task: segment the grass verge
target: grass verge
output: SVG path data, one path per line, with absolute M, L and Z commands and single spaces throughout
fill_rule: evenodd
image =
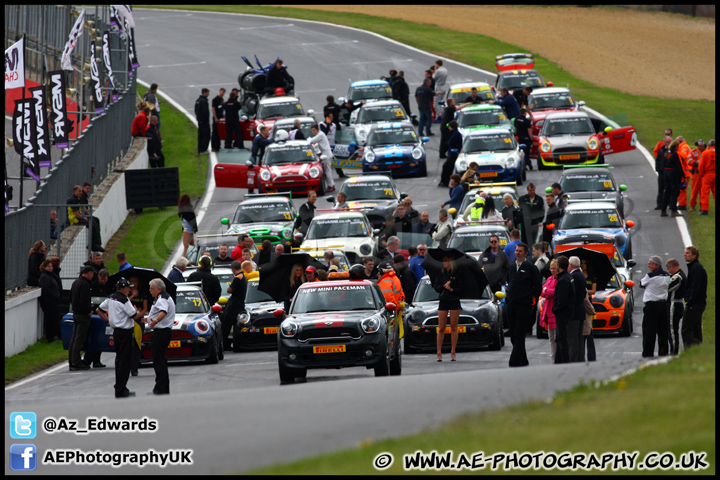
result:
M 28 376 L 63 361 L 67 361 L 68 353 L 62 346 L 62 342 L 58 340 L 50 343 L 43 339 L 28 347 L 25 351 L 5 359 L 5 386 Z

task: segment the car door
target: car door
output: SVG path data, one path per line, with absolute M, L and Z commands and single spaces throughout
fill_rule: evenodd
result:
M 598 134 L 601 145 L 601 151 L 602 155 L 606 155 L 628 151 L 636 149 L 637 143 L 637 137 L 636 130 L 631 126 L 626 127 L 615 128 L 608 132 L 602 132 Z
M 257 187 L 257 177 L 259 174 L 259 166 L 254 166 L 250 167 L 244 163 L 250 159 L 250 154 L 249 150 L 241 149 L 234 149 L 230 151 L 222 151 L 218 153 L 218 162 L 214 169 L 214 176 L 216 187 L 225 188 L 247 188 L 249 189 Z

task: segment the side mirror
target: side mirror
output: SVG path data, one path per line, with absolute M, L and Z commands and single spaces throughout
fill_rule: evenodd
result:
M 335 201 L 335 198 L 331 195 L 330 195 L 326 197 L 326 201 L 331 203 Z
M 228 303 L 228 298 L 226 297 L 221 297 L 220 299 L 219 297 L 217 304 L 220 305 L 220 306 L 225 305 Z
M 393 303 L 390 302 L 385 304 L 385 308 L 390 311 L 396 311 L 397 309 L 397 305 L 394 303 Z
M 457 212 L 457 209 L 455 208 L 450 208 L 447 212 L 448 214 L 453 215 Z
M 548 187 L 545 189 L 545 193 L 549 194 L 552 193 L 552 187 Z
M 319 158 L 322 162 L 326 157 L 326 155 L 322 154 L 320 156 L 319 154 Z
M 242 115 L 240 118 L 241 121 L 243 122 L 247 122 L 249 119 L 249 117 L 245 115 Z
M 627 220 L 629 221 L 626 221 L 626 226 L 629 228 L 631 228 L 635 226 L 635 222 L 631 220 Z
M 344 97 L 339 97 L 337 100 L 338 104 L 342 105 L 342 104 L 346 103 L 346 98 Z
M 626 185 L 622 184 L 619 187 L 620 191 L 626 191 L 628 187 Z
M 315 113 L 316 112 L 312 109 L 310 109 L 307 111 L 307 115 L 309 116 L 313 116 Z
M 374 229 L 373 231 L 373 235 L 378 235 L 380 233 L 380 229 Z
M 357 148 L 358 144 L 354 141 L 353 141 L 349 143 L 349 146 L 353 148 Z
M 422 137 L 422 139 L 421 139 L 423 143 L 426 143 L 430 141 L 429 137 Z
M 277 318 L 279 318 L 283 316 L 285 312 L 284 313 L 284 309 L 275 309 L 277 310 L 273 311 L 273 316 Z
M 627 260 L 627 266 L 631 268 L 636 266 L 636 261 L 631 259 L 632 260 Z
M 501 300 L 505 298 L 506 296 L 505 292 L 499 291 L 494 294 L 494 296 L 499 300 Z
M 401 192 L 400 195 L 400 200 L 402 200 L 407 197 L 408 197 L 408 194 L 404 192 Z
M 211 308 L 213 312 L 218 313 L 222 312 L 222 306 L 217 304 L 216 304 L 211 307 Z
M 612 127 L 608 126 L 603 130 L 606 133 L 608 133 L 612 131 Z
M 555 228 L 555 224 L 551 223 L 546 226 L 546 229 L 551 230 L 553 230 Z
M 438 103 L 438 105 L 445 106 L 445 101 L 443 100 L 439 100 Z
M 525 149 L 527 146 L 524 144 L 520 144 L 519 147 L 521 149 Z
M 229 219 L 227 218 L 223 218 L 220 223 L 223 225 L 228 225 L 229 223 Z
M 547 82 L 547 84 L 545 84 L 549 87 L 551 87 L 555 84 L 552 82 Z
M 254 165 L 251 160 L 247 160 L 245 163 L 245 165 L 252 169 L 254 166 Z
M 580 101 L 577 103 L 578 107 L 584 107 L 586 105 L 585 101 Z
M 630 288 L 633 288 L 635 286 L 635 282 L 631 280 L 628 280 L 624 282 L 624 286 L 625 285 Z

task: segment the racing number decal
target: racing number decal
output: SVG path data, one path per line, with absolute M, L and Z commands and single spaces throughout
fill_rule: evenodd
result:
M 404 116 L 403 111 L 398 109 L 399 110 L 394 110 L 394 112 L 397 118 L 398 117 Z
M 617 222 L 618 220 L 617 216 L 613 214 L 609 214 L 608 217 L 609 217 L 609 221 L 613 222 Z
M 505 239 L 500 239 L 499 242 L 500 245 L 507 245 L 507 240 Z
M 612 186 L 612 182 L 608 181 L 604 181 L 603 184 L 604 187 L 607 188 L 611 188 Z
M 313 156 L 313 152 L 309 150 L 307 150 L 306 152 L 305 150 L 306 156 L 311 157 Z
M 384 189 L 385 195 L 392 196 L 393 192 L 391 189 Z
M 385 87 L 386 92 L 391 93 L 392 91 L 390 87 Z
M 504 138 L 505 143 L 511 143 L 511 142 L 510 138 Z
M 201 306 L 201 300 L 199 299 L 192 299 L 193 301 L 194 306 Z
M 286 220 L 290 220 L 292 219 L 292 215 L 289 213 L 283 213 L 283 215 Z

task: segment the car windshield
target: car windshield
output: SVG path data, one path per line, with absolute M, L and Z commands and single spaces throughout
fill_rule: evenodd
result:
M 312 221 L 308 231 L 307 240 L 320 240 L 329 238 L 348 237 L 365 237 L 369 236 L 369 232 L 367 232 L 365 224 L 361 218 L 336 218 L 328 219 L 316 218 Z
M 513 138 L 508 134 L 497 134 L 493 135 L 466 136 L 463 146 L 463 153 L 470 153 L 496 151 L 511 151 L 515 149 Z
M 233 218 L 233 224 L 257 223 L 272 222 L 285 222 L 293 220 L 293 215 L 287 203 L 267 203 L 245 204 L 240 204 L 237 209 Z
M 586 117 L 577 117 L 575 118 L 561 118 L 547 119 L 544 123 L 541 135 L 547 137 L 566 135 L 591 135 L 595 133 L 590 119 Z
M 270 295 L 264 292 L 258 290 L 259 281 L 249 281 L 247 284 L 247 288 L 246 292 L 245 303 L 247 305 L 252 303 L 275 302 Z
M 206 313 L 208 308 L 206 301 L 203 299 L 202 294 L 198 291 L 176 291 L 176 305 L 175 310 L 177 314 L 199 314 Z
M 462 88 L 455 88 L 451 89 L 449 93 L 448 98 L 453 98 L 457 105 L 464 103 L 468 97 L 471 97 L 471 87 L 464 87 Z M 490 101 L 494 100 L 494 97 L 492 91 L 489 86 L 478 86 L 477 89 L 477 97 L 484 101 Z
M 437 302 L 439 299 L 439 294 L 433 287 L 431 281 L 428 277 L 422 279 L 417 287 L 415 295 L 413 299 L 413 303 L 428 302 Z M 490 299 L 487 288 L 482 291 L 481 299 Z
M 614 183 L 610 175 L 597 173 L 598 174 L 568 174 L 564 175 L 560 182 L 561 189 L 567 193 L 576 192 L 610 192 L 615 191 Z
M 374 181 L 370 182 L 345 183 L 342 188 L 342 192 L 346 195 L 346 201 L 371 200 L 393 200 L 398 198 L 394 185 L 389 181 Z
M 384 99 L 392 99 L 392 88 L 387 84 L 378 84 L 376 85 L 351 86 L 348 95 L 348 99 L 354 102 L 373 99 L 375 100 Z
M 258 119 L 263 120 L 278 118 L 300 116 L 304 116 L 305 113 L 300 103 L 296 101 L 288 101 L 290 102 L 278 103 L 271 103 L 265 104 L 261 103 L 258 108 L 257 117 Z
M 608 290 L 617 290 L 621 288 L 621 285 L 619 279 L 619 275 L 613 275 L 608 282 L 605 289 Z
M 292 122 L 284 123 L 286 122 L 280 123 L 279 122 L 274 124 L 272 133 L 270 138 L 274 138 L 278 130 L 284 130 L 288 132 L 288 133 L 295 128 Z M 313 121 L 300 121 L 300 130 L 303 134 L 305 139 L 312 137 L 312 132 L 310 127 L 317 122 Z
M 350 267 L 349 262 L 345 254 L 338 252 L 334 252 L 334 258 L 338 259 L 340 263 L 340 271 L 348 271 Z M 315 259 L 327 267 L 329 265 L 325 259 L 323 254 L 318 256 L 314 256 Z
M 310 145 L 274 145 L 276 146 L 269 147 L 263 159 L 263 165 L 275 165 L 293 163 L 298 163 L 318 161 Z
M 508 242 L 509 238 L 506 229 L 500 228 L 491 230 L 483 231 L 457 231 L 453 233 L 448 243 L 448 248 L 455 248 L 464 252 L 478 252 L 486 250 L 490 245 L 490 236 L 497 235 L 499 239 L 499 247 L 504 249 Z
M 326 283 L 320 282 L 318 287 L 298 289 L 290 314 L 296 314 L 337 311 L 342 312 L 356 310 L 376 310 L 380 307 L 376 304 L 370 285 L 330 285 Z
M 416 246 L 421 244 L 430 245 L 434 244 L 433 243 L 432 235 L 424 233 L 419 233 L 399 232 L 395 235 L 399 238 L 399 249 L 403 250 L 407 250 L 412 245 Z
M 511 125 L 503 110 L 501 109 L 492 109 L 486 110 L 469 111 L 461 110 L 458 115 L 458 128 L 466 128 L 482 126 L 489 126 L 493 127 L 500 126 Z
M 497 211 L 501 212 L 504 207 L 505 209 L 504 196 L 505 192 L 493 192 L 493 189 L 487 189 L 483 188 L 482 190 L 486 192 L 489 196 L 493 198 L 494 204 Z M 467 194 L 463 199 L 462 205 L 459 212 L 464 212 L 468 205 L 474 202 L 476 198 L 476 192 L 480 190 L 473 190 L 471 194 Z M 507 192 L 512 196 L 514 205 L 517 205 L 518 199 L 517 193 L 511 190 Z
M 609 209 L 588 209 L 586 210 L 566 210 L 564 215 L 560 223 L 559 229 L 564 230 L 584 228 L 611 228 L 613 229 L 622 228 L 622 224 L 617 210 Z
M 219 251 L 219 245 L 222 243 L 228 245 L 230 252 L 233 249 L 238 237 L 237 235 L 233 234 L 232 235 L 214 236 L 211 238 L 198 238 L 197 242 L 198 246 L 191 246 L 187 252 L 186 257 L 190 262 L 192 264 L 197 264 L 200 254 L 205 251 L 209 251 L 213 261 L 218 257 Z M 250 247 L 253 258 L 258 254 L 257 246 L 253 244 L 251 248 Z
M 534 57 L 531 55 L 521 54 L 523 55 L 515 55 L 507 54 L 509 55 L 504 55 L 496 61 L 497 65 L 501 66 L 516 65 L 530 65 L 534 64 Z
M 360 109 L 356 124 L 364 124 L 391 121 L 396 122 L 405 120 L 409 120 L 401 105 L 391 105 L 375 106 L 369 104 Z
M 497 85 L 497 89 L 506 88 L 510 91 L 519 88 L 523 88 L 528 86 L 535 87 L 544 87 L 544 83 L 541 76 L 536 72 L 526 72 L 528 73 L 523 73 L 501 74 Z
M 575 106 L 574 100 L 572 96 L 569 92 L 559 92 L 555 93 L 531 94 L 528 99 L 528 105 L 531 110 L 555 109 L 565 109 L 574 108 Z
M 370 132 L 366 144 L 369 146 L 385 145 L 408 144 L 417 144 L 418 140 L 417 135 L 413 129 L 409 127 L 405 128 L 401 128 L 375 129 Z

